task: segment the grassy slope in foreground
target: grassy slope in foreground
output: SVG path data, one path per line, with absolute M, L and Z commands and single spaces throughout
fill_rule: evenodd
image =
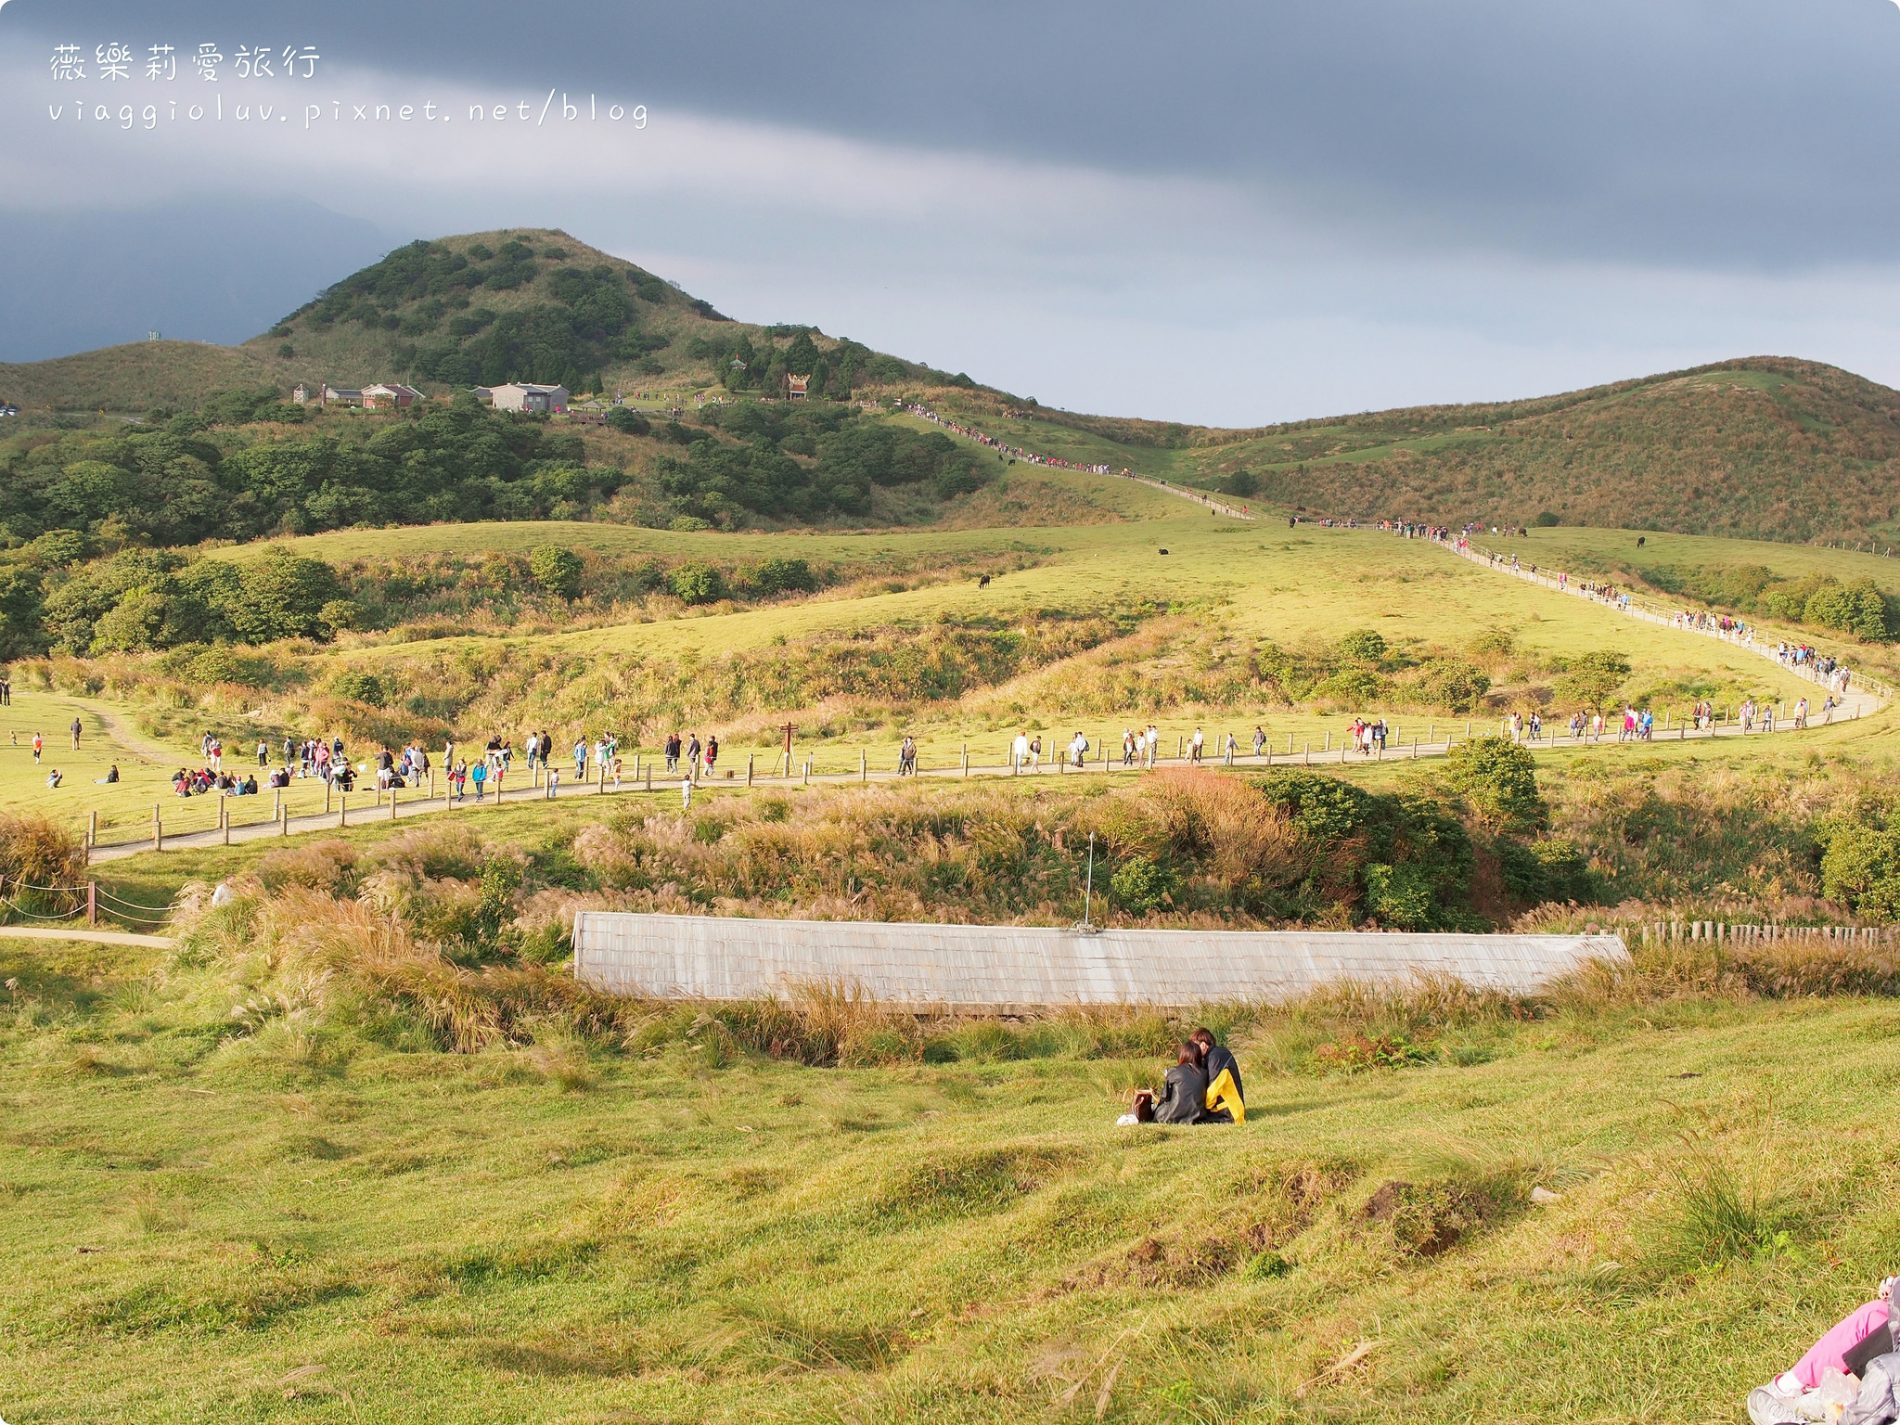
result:
M 1133 1132 L 1111 1126 L 1127 1087 L 1156 1071 L 1153 1056 L 1085 1058 L 1088 1029 L 948 1035 L 962 1062 L 900 1070 L 816 1070 L 741 1056 L 675 1020 L 643 1058 L 600 1055 L 562 1038 L 464 1056 L 407 1048 L 401 1019 L 345 1024 L 228 1011 L 243 996 L 212 970 L 173 969 L 154 990 L 141 955 L 4 943 L 0 969 L 21 984 L 0 1010 L 0 1058 L 9 1086 L 0 1169 L 0 1247 L 13 1267 L 1 1311 L 9 1416 L 45 1422 L 491 1419 L 647 1421 L 1345 1419 L 1372 1424 L 1722 1418 L 1890 1268 L 1884 1082 L 1900 1069 L 1888 1003 L 1654 1005 L 1637 1014 L 1582 1010 L 1530 1025 L 1479 1018 L 1442 1033 L 1428 1068 L 1316 1077 L 1312 1051 L 1339 1026 L 1294 1017 L 1240 1038 L 1253 1115 L 1244 1128 Z M 1693 1223 L 1670 1169 L 1708 1179 L 1682 1134 L 1778 1199 L 1751 1224 L 1767 1247 L 1722 1257 Z M 1554 1206 L 1527 1205 L 1534 1184 L 1564 1193 Z

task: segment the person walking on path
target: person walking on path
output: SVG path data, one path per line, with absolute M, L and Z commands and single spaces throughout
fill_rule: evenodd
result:
M 82 722 L 76 715 L 70 725 L 72 751 L 80 751 L 82 728 Z
M 682 807 L 683 812 L 690 812 L 694 788 L 694 781 L 690 773 L 682 777 L 681 785 Z
M 484 799 L 485 789 L 489 774 L 489 765 L 486 759 L 475 762 L 468 770 L 468 778 L 474 782 L 477 802 L 481 803 Z
M 1204 733 L 1198 726 L 1192 736 L 1190 743 L 1190 759 L 1193 764 L 1199 765 L 1202 761 L 1204 746 Z

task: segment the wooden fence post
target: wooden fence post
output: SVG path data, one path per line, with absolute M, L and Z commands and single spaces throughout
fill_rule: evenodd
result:
M 961 758 L 962 766 L 962 776 L 967 779 L 970 772 L 970 765 L 967 741 L 962 744 Z
M 96 847 L 98 835 L 98 813 L 95 809 L 88 813 L 88 828 L 86 842 L 88 850 Z
M 86 922 L 89 926 L 96 926 L 98 922 L 98 887 L 96 880 L 88 882 Z
M 397 789 L 393 784 L 389 789 L 389 798 L 388 803 L 390 820 L 394 821 L 397 816 Z
M 861 782 L 868 782 L 868 755 L 866 749 L 860 748 L 860 776 Z
M 290 833 L 290 816 L 288 806 L 284 805 L 280 807 L 279 827 L 281 837 L 288 837 Z
M 751 787 L 754 782 L 754 754 L 748 754 L 746 778 L 746 786 Z
M 221 835 L 222 845 L 230 846 L 230 826 L 229 803 L 221 793 L 219 800 L 219 828 Z

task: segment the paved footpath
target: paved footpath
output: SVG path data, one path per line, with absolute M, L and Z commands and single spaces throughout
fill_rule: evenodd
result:
M 1891 698 L 1893 690 L 1882 683 L 1853 671 L 1847 692 L 1836 691 L 1824 680 L 1803 665 L 1782 664 L 1771 644 L 1755 642 L 1752 629 L 1742 635 L 1682 624 L 1674 615 L 1633 603 L 1629 606 L 1585 591 L 1580 585 L 1531 569 L 1511 566 L 1507 557 L 1477 547 L 1459 548 L 1456 544 L 1435 539 L 1435 546 L 1497 574 L 1515 578 L 1566 596 L 1584 599 L 1607 612 L 1664 627 L 1683 634 L 1715 639 L 1737 649 L 1765 658 L 1786 674 L 1814 683 L 1823 697 L 1832 692 L 1839 705 L 1832 712 L 1832 720 L 1851 720 L 1877 711 Z M 1829 717 L 1814 710 L 1810 720 L 1816 725 L 1825 725 Z M 1811 710 L 1816 700 L 1810 697 Z

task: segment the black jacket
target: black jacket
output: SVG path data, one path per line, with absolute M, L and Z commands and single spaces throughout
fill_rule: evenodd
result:
M 1167 1071 L 1163 1092 L 1153 1101 L 1154 1121 L 1158 1123 L 1193 1123 L 1204 1111 L 1207 1080 L 1200 1067 L 1178 1064 Z

